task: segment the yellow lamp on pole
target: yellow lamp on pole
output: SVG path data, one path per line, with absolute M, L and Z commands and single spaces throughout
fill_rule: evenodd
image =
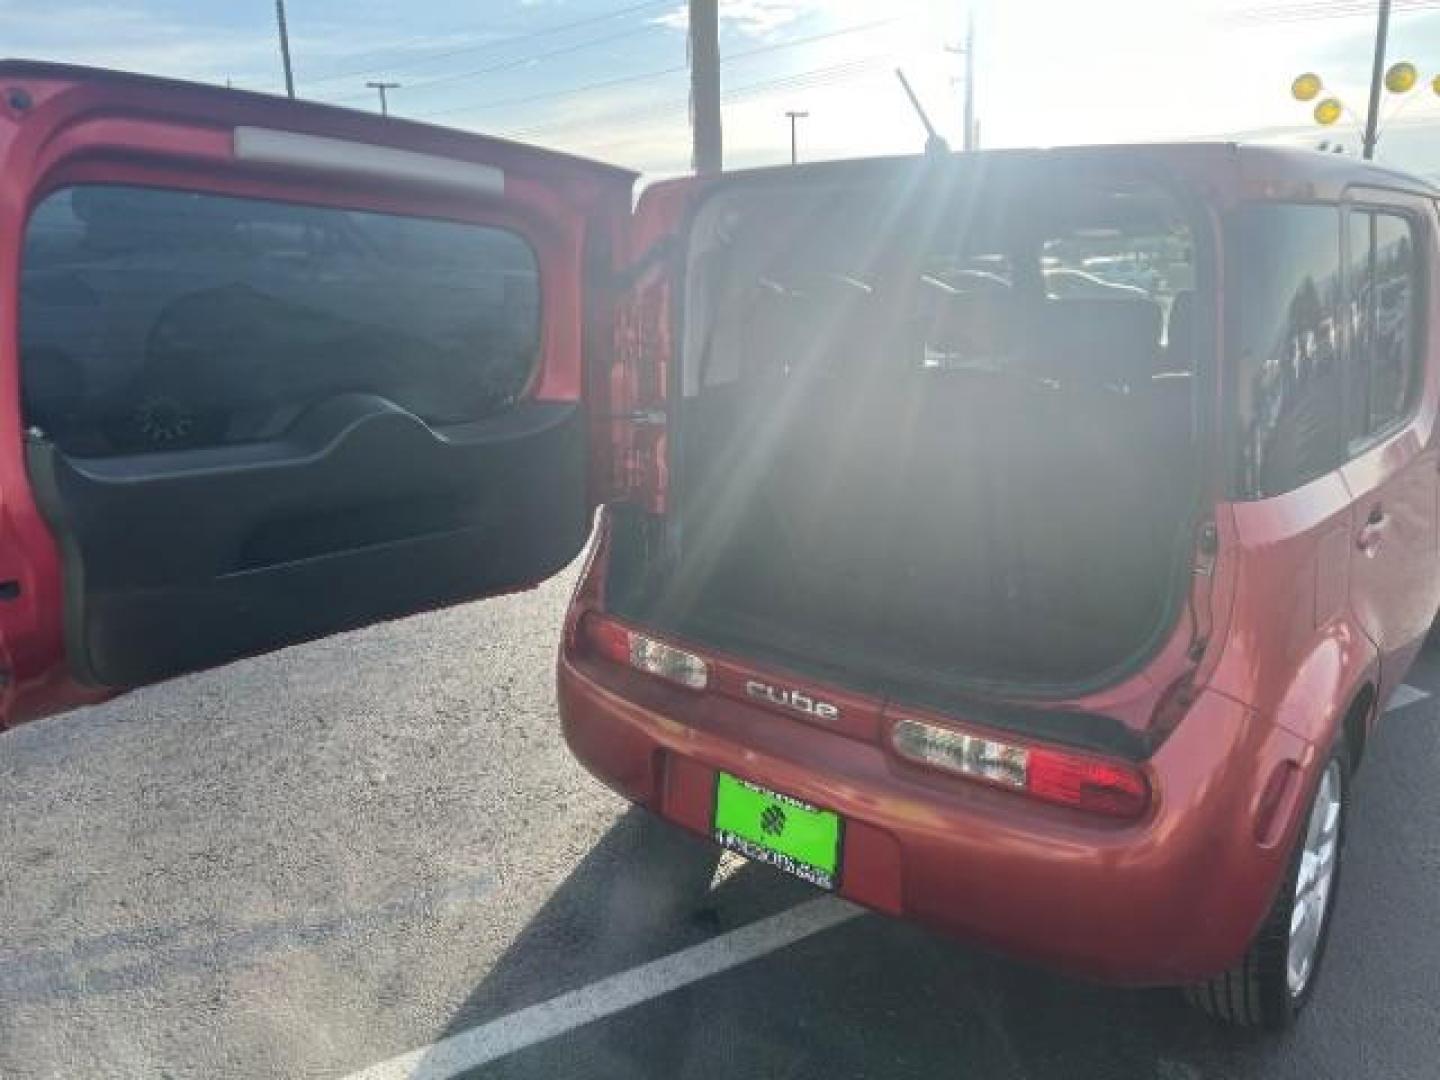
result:
M 1292 96 L 1298 101 L 1307 102 L 1316 98 L 1322 89 L 1323 85 L 1319 76 L 1313 73 L 1307 72 L 1298 76 L 1292 81 L 1291 88 Z
M 1314 72 L 1305 72 L 1294 77 L 1290 86 L 1291 98 L 1304 103 L 1312 103 L 1312 118 L 1317 125 L 1327 127 L 1335 125 L 1347 114 L 1356 119 L 1341 100 L 1326 87 L 1320 75 Z M 1383 85 L 1386 92 L 1405 99 L 1396 109 L 1391 110 L 1390 120 L 1405 109 L 1417 95 L 1411 93 L 1420 87 L 1422 77 L 1413 61 L 1403 60 L 1391 64 L 1383 73 Z M 1440 74 L 1425 77 L 1425 81 L 1432 93 L 1440 97 Z M 1376 135 L 1367 133 L 1366 156 L 1370 155 Z M 1371 102 L 1372 123 L 1376 116 L 1375 102 Z
M 1390 93 L 1401 94 L 1406 93 L 1413 89 L 1418 80 L 1418 72 L 1414 65 L 1406 60 L 1393 64 L 1386 72 L 1384 78 L 1385 87 Z

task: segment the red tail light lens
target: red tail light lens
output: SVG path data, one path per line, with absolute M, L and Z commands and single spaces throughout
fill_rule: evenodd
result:
M 709 664 L 703 658 L 632 630 L 613 620 L 592 612 L 587 614 L 582 621 L 579 636 L 582 643 L 595 655 L 692 689 L 705 689 L 709 682 Z
M 1093 812 L 1117 817 L 1134 818 L 1144 813 L 1149 801 L 1149 788 L 1144 776 L 1135 768 L 1126 764 L 1076 756 L 1050 750 L 1031 750 L 1029 757 L 1027 791 L 1039 798 Z
M 1142 771 L 1132 765 L 1054 749 L 1022 746 L 911 719 L 901 719 L 891 731 L 892 745 L 902 757 L 960 776 L 1015 790 L 1046 801 L 1112 817 L 1132 819 L 1142 816 L 1150 801 L 1150 788 Z

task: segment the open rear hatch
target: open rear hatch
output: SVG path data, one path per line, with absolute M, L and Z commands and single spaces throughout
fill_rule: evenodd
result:
M 617 512 L 607 595 L 611 611 L 642 625 L 864 692 L 941 705 L 978 693 L 1014 698 L 1072 696 L 1113 682 L 1137 668 L 1165 638 L 1185 600 L 1200 470 L 1195 333 L 1196 290 L 1203 277 L 1204 235 L 1182 195 L 1138 165 L 1037 154 L 985 158 L 982 168 L 909 162 L 756 174 L 708 188 L 688 232 L 679 374 L 672 388 L 672 511 L 667 518 L 630 510 Z
M 74 690 L 101 694 L 369 622 L 528 586 L 568 564 L 588 537 L 593 507 L 583 352 L 589 276 L 604 270 L 629 213 L 631 174 L 607 166 L 463 133 L 213 88 L 78 69 L 18 63 L 2 65 L 0 245 L 19 278 L 3 308 L 3 362 L 21 391 L 0 404 L 0 486 L 5 493 L 0 562 L 0 639 L 7 692 L 0 723 L 52 708 Z

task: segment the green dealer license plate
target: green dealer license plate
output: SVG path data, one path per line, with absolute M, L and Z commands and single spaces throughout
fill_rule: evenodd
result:
M 751 859 L 771 864 L 824 889 L 835 889 L 838 878 L 843 825 L 841 816 L 722 772 L 717 773 L 713 834 L 716 842 Z

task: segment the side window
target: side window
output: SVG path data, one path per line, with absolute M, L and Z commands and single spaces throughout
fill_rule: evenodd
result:
M 1258 203 L 1243 207 L 1232 221 L 1231 249 L 1234 269 L 1231 308 L 1239 312 L 1232 325 L 1232 369 L 1235 375 L 1234 466 L 1238 490 L 1245 497 L 1258 498 L 1290 490 L 1340 465 L 1344 443 L 1341 367 L 1341 218 L 1338 206 Z
M 1353 444 L 1362 444 L 1391 427 L 1407 414 L 1418 382 L 1416 304 L 1418 293 L 1417 243 L 1412 222 L 1400 213 L 1356 208 L 1349 215 L 1346 313 L 1350 329 L 1347 396 L 1347 433 Z
M 21 274 L 20 343 L 25 423 L 44 429 L 67 454 L 97 456 L 225 445 L 278 438 L 311 406 L 346 392 L 380 395 L 436 426 L 463 424 L 503 411 L 522 394 L 539 360 L 540 290 L 537 259 L 524 239 L 503 228 L 169 190 L 97 185 L 57 190 L 35 208 L 27 228 Z

